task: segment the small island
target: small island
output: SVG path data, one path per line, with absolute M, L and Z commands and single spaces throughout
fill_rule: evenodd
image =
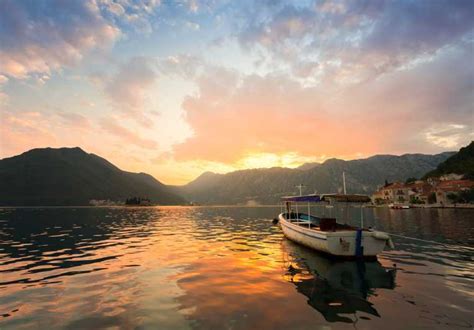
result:
M 128 206 L 151 206 L 151 200 L 147 198 L 136 197 L 126 198 L 125 205 Z

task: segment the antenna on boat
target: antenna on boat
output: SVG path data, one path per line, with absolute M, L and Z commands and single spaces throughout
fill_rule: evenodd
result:
M 345 196 L 346 193 L 346 184 L 345 177 L 345 173 L 343 170 L 342 174 L 343 180 L 343 190 Z
M 295 187 L 299 188 L 299 196 L 302 196 L 302 188 L 306 186 L 303 185 L 301 184 Z

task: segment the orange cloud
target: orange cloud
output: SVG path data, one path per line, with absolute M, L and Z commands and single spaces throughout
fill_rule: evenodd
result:
M 37 112 L 28 112 L 21 115 L 13 115 L 9 113 L 0 113 L 2 120 L 0 127 L 0 150 L 3 156 L 8 155 L 12 156 L 26 151 L 25 146 L 29 149 L 46 146 L 55 145 L 57 141 L 55 136 L 49 131 L 48 127 L 44 125 L 46 122 L 41 114 Z
M 388 73 L 376 80 L 370 80 L 363 83 L 342 86 L 320 83 L 310 86 L 300 83 L 299 79 L 283 73 L 263 75 L 240 75 L 234 71 L 203 66 L 202 74 L 196 79 L 199 92 L 187 98 L 183 104 L 186 119 L 195 133 L 183 143 L 174 146 L 174 157 L 178 160 L 203 160 L 236 165 L 241 160 L 250 155 L 269 153 L 277 155 L 292 153 L 302 157 L 327 157 L 353 158 L 358 154 L 425 152 L 430 153 L 456 149 L 472 140 L 472 128 L 466 124 L 472 117 L 472 68 L 464 66 L 470 56 L 467 47 L 441 51 L 437 56 L 414 67 Z M 439 144 L 433 132 L 450 142 Z M 448 127 L 458 127 L 455 132 Z
M 358 129 L 358 118 L 343 118 L 339 115 L 326 110 L 326 103 L 318 90 L 311 88 L 302 88 L 299 84 L 277 76 L 264 78 L 250 75 L 231 95 L 218 93 L 220 89 L 207 85 L 205 80 L 199 96 L 188 98 L 184 105 L 188 120 L 194 130 L 194 136 L 174 149 L 177 160 L 202 159 L 227 163 L 233 163 L 244 157 L 245 154 L 262 152 L 281 153 L 292 151 L 304 155 L 337 154 L 341 155 L 354 153 L 354 151 L 366 153 L 373 152 L 377 144 L 370 131 Z M 223 82 L 221 86 L 231 90 L 232 86 Z
M 124 143 L 130 143 L 143 148 L 151 149 L 155 149 L 159 146 L 155 141 L 151 139 L 143 138 L 137 134 L 131 131 L 125 127 L 120 125 L 115 119 L 111 118 L 101 120 L 101 127 L 106 131 L 111 134 L 115 135 L 123 139 Z

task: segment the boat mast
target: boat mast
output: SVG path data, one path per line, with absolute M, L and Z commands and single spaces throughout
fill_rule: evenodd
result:
M 343 178 L 343 190 L 345 196 L 346 194 L 346 184 L 345 177 L 345 173 L 343 170 L 342 174 Z
M 306 186 L 303 185 L 301 184 L 295 187 L 299 188 L 299 196 L 302 196 L 302 188 Z
M 299 196 L 302 196 L 302 188 L 305 186 L 301 184 L 299 184 L 299 185 L 295 187 L 299 188 Z M 299 222 L 298 207 L 298 202 L 295 202 L 296 210 L 297 218 Z

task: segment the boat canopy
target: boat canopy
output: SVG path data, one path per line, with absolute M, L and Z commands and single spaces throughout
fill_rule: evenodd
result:
M 310 194 L 310 195 L 290 196 L 285 196 L 281 198 L 283 200 L 281 201 L 290 202 L 320 202 L 322 201 L 320 195 L 314 194 Z
M 354 194 L 309 194 L 311 195 L 292 196 L 288 196 L 282 197 L 282 201 L 287 202 L 329 202 L 334 201 L 332 202 L 355 203 L 365 203 L 371 201 L 370 197 L 366 195 Z
M 371 202 L 371 198 L 369 196 L 360 194 L 325 194 L 320 196 L 323 201 L 330 201 L 332 200 L 336 202 L 353 203 L 364 203 Z

